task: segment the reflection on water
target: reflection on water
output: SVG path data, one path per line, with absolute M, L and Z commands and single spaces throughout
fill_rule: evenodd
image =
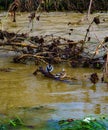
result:
M 0 53 L 0 68 L 11 68 L 12 72 L 0 72 L 0 113 L 6 115 L 11 115 L 9 116 L 18 115 L 24 119 L 29 124 L 36 125 L 46 120 L 53 119 L 63 119 L 72 117 L 73 118 L 79 118 L 91 114 L 108 114 L 108 107 L 107 103 L 108 99 L 108 85 L 104 83 L 99 82 L 98 84 L 94 85 L 89 81 L 89 75 L 93 72 L 97 72 L 101 78 L 101 70 L 87 69 L 80 68 L 74 69 L 69 66 L 64 64 L 62 65 L 55 65 L 54 68 L 55 68 L 54 72 L 57 72 L 61 70 L 61 66 L 66 69 L 67 73 L 72 76 L 77 78 L 78 80 L 71 84 L 61 82 L 45 78 L 40 74 L 36 77 L 32 74 L 36 68 L 34 65 L 28 65 L 16 64 L 12 63 L 12 57 L 6 57 L 7 53 Z M 82 32 L 87 26 L 87 22 L 78 23 L 80 24 L 74 23 L 83 17 L 83 14 L 79 15 L 74 13 L 61 13 L 57 12 L 55 13 L 44 13 L 42 14 L 40 22 L 35 22 L 33 32 L 29 35 L 38 35 L 36 34 L 43 35 L 54 34 L 66 37 L 77 40 L 83 38 L 84 36 Z M 22 28 L 24 28 L 20 31 L 25 32 L 29 30 L 28 25 L 27 14 L 23 14 L 17 17 L 17 28 L 12 27 L 12 23 L 8 23 L 7 26 L 8 30 L 12 31 L 12 30 L 16 31 Z M 106 36 L 106 28 L 107 24 L 102 23 L 99 29 L 95 24 L 94 26 L 98 29 L 94 32 L 97 32 L 101 39 Z M 68 34 L 70 28 L 74 28 L 71 38 Z M 73 22 L 73 26 L 72 24 L 71 27 L 67 26 L 67 22 Z M 108 16 L 107 18 L 105 13 L 100 16 L 103 18 L 105 17 L 108 21 Z

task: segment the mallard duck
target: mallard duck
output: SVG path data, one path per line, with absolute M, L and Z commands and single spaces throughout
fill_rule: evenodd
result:
M 94 84 L 95 84 L 99 81 L 99 77 L 98 77 L 97 73 L 94 73 L 90 75 L 90 81 Z

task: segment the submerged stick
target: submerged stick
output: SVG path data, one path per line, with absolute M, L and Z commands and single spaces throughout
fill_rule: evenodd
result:
M 93 60 L 94 57 L 97 53 L 99 49 L 104 43 L 104 41 L 100 42 L 100 43 L 97 47 L 92 57 Z
M 92 25 L 94 21 L 94 18 L 87 29 L 86 36 L 85 34 L 84 42 L 86 42 L 86 39 L 90 30 L 90 28 Z
M 3 43 L 5 42 L 1 43 L 0 41 L 0 46 L 7 46 L 5 45 L 10 46 L 12 46 L 25 47 L 37 48 L 37 46 L 32 44 L 20 43 L 13 43 L 7 42 Z

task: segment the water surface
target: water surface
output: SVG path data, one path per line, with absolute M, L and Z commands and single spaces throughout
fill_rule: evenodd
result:
M 76 81 L 72 84 L 62 83 L 64 82 L 57 81 L 44 77 L 40 74 L 36 76 L 32 74 L 37 67 L 33 64 L 26 64 L 28 65 L 20 64 L 16 64 L 12 62 L 13 54 L 12 52 L 5 52 L 1 50 L 0 55 L 0 68 L 10 68 L 12 72 L 0 72 L 0 108 L 1 118 L 4 116 L 10 116 L 10 117 L 18 115 L 19 117 L 23 118 L 25 122 L 29 125 L 34 125 L 38 129 L 46 129 L 41 127 L 45 126 L 45 121 L 52 120 L 50 119 L 57 120 L 71 118 L 81 118 L 87 115 L 108 114 L 108 103 L 107 105 L 108 97 L 108 85 L 105 83 L 101 83 L 101 79 L 100 79 L 98 83 L 95 85 L 92 84 L 89 79 L 90 73 L 97 72 L 100 78 L 102 78 L 102 70 L 96 70 L 89 68 L 73 68 L 69 65 L 64 64 L 60 65 L 54 65 L 54 73 L 59 72 L 64 67 L 69 75 L 78 79 L 78 81 Z M 50 13 L 42 13 L 39 21 L 34 21 L 34 26 L 33 31 L 28 34 L 31 35 L 48 35 L 52 34 L 55 36 L 60 36 L 71 39 L 76 41 L 79 40 L 84 39 L 85 34 L 88 26 L 88 21 L 84 20 L 86 16 L 83 14 L 58 12 L 52 12 Z M 5 30 L 17 32 L 19 30 L 20 33 L 24 33 L 29 32 L 30 29 L 28 19 L 28 14 L 24 13 L 17 16 L 17 22 L 12 24 L 11 20 L 1 16 L 2 21 L 1 28 Z M 99 13 L 102 22 L 98 26 L 94 24 L 91 33 L 89 34 L 92 38 L 91 42 L 88 43 L 91 48 L 91 54 L 99 42 L 97 42 L 96 35 L 101 42 L 108 33 L 108 15 L 104 13 L 100 15 Z M 99 15 L 94 13 L 91 17 L 91 20 L 95 16 Z M 70 36 L 69 34 L 71 27 L 73 30 Z M 70 21 L 73 25 L 67 25 Z M 105 19 L 105 22 L 103 23 L 102 19 Z M 77 21 L 81 20 L 81 22 Z M 5 13 L 0 13 L 3 14 Z

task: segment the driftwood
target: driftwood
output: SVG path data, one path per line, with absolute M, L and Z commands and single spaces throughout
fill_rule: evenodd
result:
M 98 51 L 103 45 L 104 44 L 107 42 L 108 42 L 108 37 L 105 37 L 103 41 L 99 43 L 99 44 L 96 49 L 92 58 L 95 56 Z
M 98 24 L 100 24 L 100 21 L 99 16 L 95 16 L 97 17 L 94 17 L 92 21 L 89 25 L 87 29 L 86 36 L 85 34 L 84 42 L 86 42 L 86 37 L 87 39 L 88 34 L 90 31 L 90 29 L 93 23 Z
M 33 61 L 37 64 L 41 63 L 39 62 L 44 62 L 45 64 L 50 62 L 51 63 L 60 63 L 65 62 L 69 64 L 73 67 L 91 67 L 100 68 L 102 67 L 104 63 L 98 60 L 100 59 L 96 58 L 98 59 L 91 58 L 87 52 L 86 54 L 86 58 L 83 54 L 86 52 L 84 52 L 85 46 L 85 42 L 84 40 L 76 41 L 71 40 L 60 37 L 40 36 L 29 37 L 28 34 L 19 34 L 11 33 L 4 31 L 0 31 L 0 46 L 2 50 L 6 50 L 6 49 L 10 51 L 11 50 L 19 53 L 18 54 L 18 55 L 13 58 L 13 61 L 16 63 L 26 63 L 26 61 Z M 104 40 L 104 42 L 106 41 L 107 43 L 107 36 Z M 7 45 L 8 48 L 6 48 Z M 99 47 L 96 48 L 99 49 Z M 90 28 L 91 24 L 89 27 Z M 51 38 L 46 38 L 49 37 Z M 5 46 L 5 49 L 4 47 Z M 9 48 L 10 47 L 12 48 Z
M 7 42 L 9 41 L 2 43 L 0 41 L 0 46 L 12 46 L 25 47 L 36 48 L 38 47 L 32 44 L 21 43 L 17 43 Z

